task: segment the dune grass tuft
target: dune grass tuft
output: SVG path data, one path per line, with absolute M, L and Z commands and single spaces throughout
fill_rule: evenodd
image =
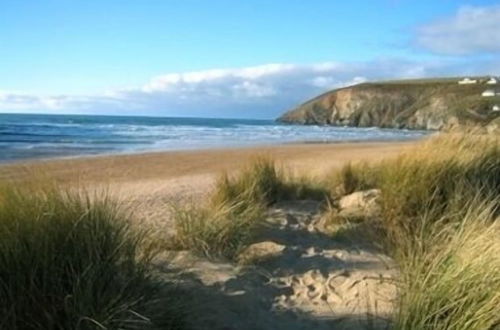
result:
M 379 188 L 382 192 L 382 222 L 371 224 L 379 227 L 379 238 L 394 256 L 399 265 L 401 276 L 400 298 L 394 321 L 394 329 L 493 329 L 500 326 L 500 228 L 497 218 L 500 210 L 500 142 L 496 137 L 472 134 L 442 134 L 428 140 L 420 146 L 394 159 L 389 159 L 377 164 L 349 164 L 333 176 L 333 186 L 343 194 L 370 188 Z
M 174 207 L 172 212 L 176 230 L 176 234 L 170 242 L 169 248 L 189 249 L 210 257 L 223 257 L 232 259 L 251 242 L 256 232 L 268 206 L 280 200 L 304 198 L 324 199 L 327 194 L 325 189 L 305 178 L 297 178 L 278 168 L 274 162 L 268 158 L 258 158 L 236 175 L 232 176 L 226 174 L 222 175 L 216 183 L 214 191 L 210 197 L 207 205 L 201 206 L 194 206 Z
M 218 181 L 212 197 L 212 202 L 216 205 L 227 203 L 239 203 L 243 201 L 250 203 L 260 203 L 268 206 L 280 200 L 311 199 L 320 200 L 325 199 L 327 192 L 325 188 L 313 180 L 307 177 L 294 175 L 282 168 L 278 167 L 272 159 L 260 157 L 256 159 L 240 172 L 236 175 L 231 177 L 227 173 L 221 176 Z
M 149 256 L 140 251 L 144 236 L 132 231 L 129 226 L 126 212 L 106 196 L 73 193 L 56 188 L 25 187 L 15 188 L 10 185 L 0 187 L 0 315 L 0 329 L 154 329 L 160 326 L 164 329 L 181 328 L 181 323 L 168 313 L 169 307 L 160 294 L 164 289 L 152 276 L 148 266 Z M 159 311 L 154 305 L 159 303 L 166 306 Z
M 196 206 L 192 205 L 186 206 L 176 206 L 172 208 L 172 213 L 175 223 L 176 234 L 169 241 L 167 245 L 169 248 L 178 249 L 190 250 L 210 258 L 219 258 L 234 259 L 236 256 L 252 239 L 260 221 L 264 214 L 264 208 L 259 204 L 227 204 L 216 206 Z
M 349 162 L 339 170 L 334 172 L 328 181 L 332 182 L 332 189 L 331 193 L 333 198 L 350 194 L 356 191 L 367 190 L 376 187 L 376 176 L 372 172 L 375 170 L 366 163 L 362 163 L 354 164 Z
M 395 329 L 432 329 L 441 330 L 450 329 L 465 330 L 494 329 L 500 325 L 500 222 L 494 220 L 493 210 L 497 205 L 478 202 L 474 200 L 464 207 L 467 211 L 464 217 L 456 218 L 457 215 L 449 214 L 438 220 L 423 217 L 420 223 L 422 228 L 409 243 L 400 248 L 398 259 L 400 265 L 403 285 L 400 290 L 399 307 L 395 319 Z M 429 221 L 433 226 L 426 226 Z
M 390 159 L 375 165 L 361 164 L 347 166 L 334 176 L 334 186 L 345 186 L 348 192 L 373 188 L 378 188 L 382 190 L 382 201 L 383 217 L 387 229 L 397 236 L 401 230 L 413 232 L 412 225 L 423 215 L 433 211 L 433 217 L 437 219 L 449 212 L 457 212 L 464 201 L 479 194 L 486 197 L 500 194 L 500 142 L 493 137 L 473 135 L 442 135 L 432 138 L 421 146 L 394 159 Z

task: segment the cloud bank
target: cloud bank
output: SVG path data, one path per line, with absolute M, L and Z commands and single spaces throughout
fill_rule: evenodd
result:
M 451 55 L 460 55 L 485 53 L 500 53 L 500 5 L 484 7 L 470 7 L 472 6 L 461 7 L 455 15 L 431 23 L 420 27 L 417 31 L 416 40 L 417 45 L 435 53 Z
M 17 92 L 0 91 L 0 110 L 4 112 L 38 112 L 61 113 L 117 114 L 172 116 L 232 117 L 249 118 L 274 118 L 284 111 L 316 95 L 325 91 L 370 80 L 401 78 L 411 78 L 487 72 L 492 69 L 499 71 L 500 63 L 479 63 L 474 66 L 466 66 L 461 62 L 419 62 L 396 59 L 387 59 L 367 62 L 330 62 L 305 65 L 289 64 L 273 64 L 231 69 L 218 69 L 194 72 L 171 73 L 154 77 L 147 83 L 136 88 L 111 90 L 94 95 L 81 96 L 65 95 L 39 96 Z

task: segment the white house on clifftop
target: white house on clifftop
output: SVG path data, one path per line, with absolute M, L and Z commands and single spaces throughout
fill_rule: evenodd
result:
M 473 80 L 469 78 L 465 78 L 463 79 L 459 81 L 458 80 L 458 84 L 476 84 L 477 82 L 477 80 Z
M 493 85 L 497 84 L 498 83 L 498 79 L 494 77 L 491 77 L 486 83 L 486 84 Z
M 492 97 L 496 95 L 497 93 L 492 89 L 487 89 L 489 90 L 485 90 L 482 94 L 483 97 Z

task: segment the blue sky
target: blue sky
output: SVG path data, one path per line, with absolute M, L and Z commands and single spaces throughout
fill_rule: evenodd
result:
M 71 1 L 31 1 L 3 0 L 0 4 L 0 112 L 135 114 L 170 116 L 245 117 L 272 118 L 292 106 L 326 90 L 366 80 L 421 77 L 437 75 L 500 74 L 500 5 L 499 1 L 411 0 L 345 1 L 253 0 L 243 1 L 213 0 Z

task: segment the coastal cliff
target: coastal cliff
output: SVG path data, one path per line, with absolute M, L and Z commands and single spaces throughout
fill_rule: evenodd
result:
M 331 125 L 342 126 L 401 128 L 432 130 L 450 129 L 461 126 L 477 126 L 488 127 L 500 117 L 500 113 L 495 106 L 500 106 L 500 96 L 485 97 L 481 95 L 485 90 L 498 89 L 500 86 L 486 84 L 487 78 L 477 78 L 477 84 L 458 84 L 459 78 L 392 81 L 360 84 L 331 91 L 314 98 L 282 115 L 278 120 L 285 123 Z

